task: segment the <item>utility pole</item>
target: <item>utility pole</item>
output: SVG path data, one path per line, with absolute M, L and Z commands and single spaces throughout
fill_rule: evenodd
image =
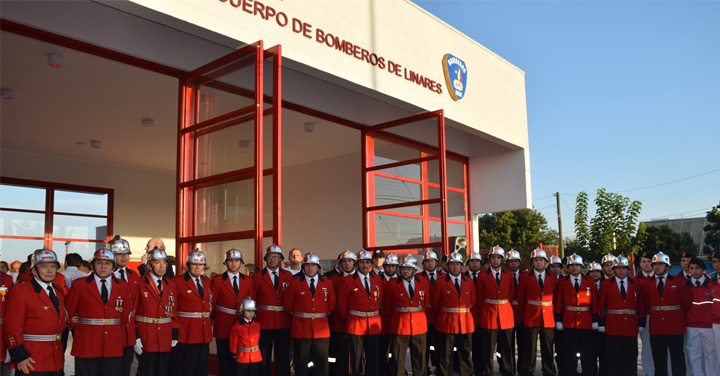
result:
M 562 223 L 561 213 L 559 192 L 556 192 L 555 196 L 556 196 L 557 215 L 558 219 L 559 238 L 559 242 L 560 254 L 561 259 L 564 258 L 564 246 L 563 242 Z

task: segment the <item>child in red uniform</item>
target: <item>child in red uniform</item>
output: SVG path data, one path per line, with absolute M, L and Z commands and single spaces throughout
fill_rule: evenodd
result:
M 255 300 L 249 299 L 244 299 L 240 305 L 240 310 L 242 317 L 231 329 L 229 341 L 230 351 L 238 364 L 238 375 L 249 376 L 255 376 L 259 374 L 260 363 L 262 359 L 258 345 L 260 336 L 261 325 L 255 320 L 255 316 L 257 309 Z

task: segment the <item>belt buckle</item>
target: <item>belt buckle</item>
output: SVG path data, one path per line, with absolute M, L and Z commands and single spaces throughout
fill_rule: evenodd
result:
M 62 336 L 62 334 L 56 334 L 55 337 L 55 341 L 60 341 Z
M 365 314 L 367 318 L 372 317 L 371 312 L 366 312 Z
M 414 313 L 414 308 L 412 307 L 408 307 L 408 312 L 412 313 L 413 311 Z
M 207 318 L 205 317 L 209 317 L 209 312 L 202 312 L 202 317 Z
M 279 306 L 274 306 L 273 309 L 273 311 L 278 312 L 279 310 Z
M 627 309 L 625 309 L 623 310 L 624 314 L 629 314 L 629 310 Z
M 105 318 L 103 319 L 102 320 L 102 324 L 105 325 L 109 325 L 109 319 Z
M 157 318 L 153 318 L 152 321 L 153 324 L 157 324 L 159 323 L 159 319 Z
M 665 306 L 661 306 L 660 309 L 660 311 L 665 311 L 666 306 L 665 308 Z
M 311 319 L 315 319 L 316 317 L 316 313 L 312 313 L 311 315 Z

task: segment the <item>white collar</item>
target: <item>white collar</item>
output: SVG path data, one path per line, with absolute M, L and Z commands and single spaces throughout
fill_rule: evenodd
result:
M 36 277 L 34 277 L 35 281 L 41 286 L 46 293 L 48 292 L 47 288 L 52 284 L 46 283 L 38 278 Z
M 239 270 L 237 273 L 232 273 L 228 270 L 227 272 L 228 278 L 232 280 L 235 277 L 239 276 L 240 272 Z
M 535 273 L 536 278 L 540 276 L 543 277 L 545 276 L 546 272 L 546 270 L 541 271 L 543 272 L 538 272 L 537 270 L 533 269 L 534 275 Z
M 695 279 L 694 277 L 691 277 L 691 280 L 694 287 L 696 283 L 696 281 L 698 281 L 700 282 L 700 285 L 704 284 L 705 280 L 706 279 L 704 275 L 699 279 Z

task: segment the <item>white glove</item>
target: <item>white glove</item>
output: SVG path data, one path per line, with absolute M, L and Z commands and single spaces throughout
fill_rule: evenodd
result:
M 639 333 L 642 333 L 643 332 L 645 328 L 643 327 L 639 327 L 638 330 Z
M 600 326 L 598 329 L 598 330 L 600 333 L 604 333 L 605 331 L 605 326 Z
M 556 322 L 556 330 L 561 331 L 564 329 L 562 322 Z
M 592 325 L 592 330 L 598 330 L 598 324 L 597 322 L 593 322 Z
M 144 352 L 142 350 L 143 346 L 140 338 L 138 338 L 136 339 L 136 343 L 134 346 L 135 352 L 139 355 L 140 355 Z
M 179 340 L 172 340 L 171 345 L 173 347 L 175 347 L 177 345 L 178 341 Z

